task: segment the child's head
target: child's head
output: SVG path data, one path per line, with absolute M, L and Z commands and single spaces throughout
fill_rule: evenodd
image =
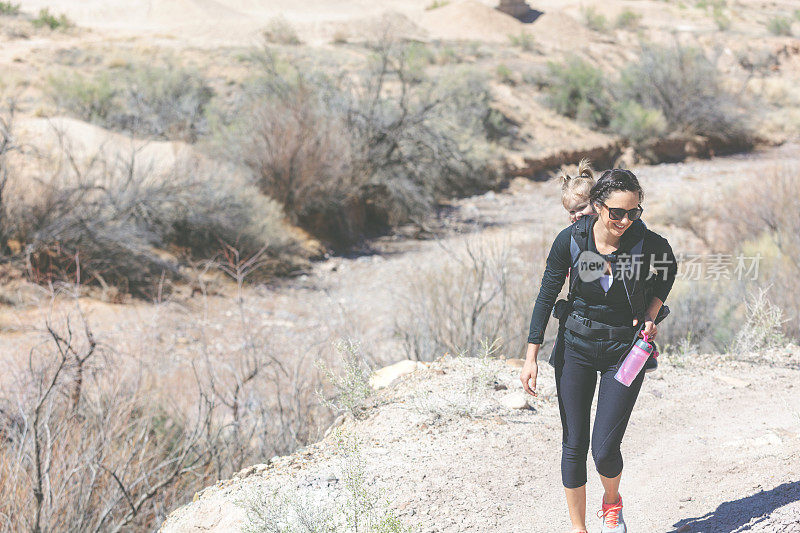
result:
M 562 170 L 560 174 L 560 181 L 562 185 L 562 204 L 569 213 L 570 223 L 574 223 L 584 215 L 589 214 L 594 212 L 592 204 L 589 201 L 589 195 L 590 191 L 595 184 L 593 173 L 588 159 L 583 159 L 578 163 L 577 175 L 572 177 Z

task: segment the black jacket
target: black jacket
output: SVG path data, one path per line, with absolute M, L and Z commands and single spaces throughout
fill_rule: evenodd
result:
M 677 271 L 677 262 L 667 240 L 646 227 L 640 219 L 633 222 L 620 239 L 619 249 L 604 257 L 612 260 L 615 277 L 607 293 L 603 290 L 599 279 L 589 282 L 577 282 L 573 308 L 577 313 L 610 325 L 632 325 L 633 314 L 621 279 L 616 277 L 617 269 L 613 262 L 614 257 L 630 252 L 632 246 L 644 236 L 642 271 L 643 275 L 639 282 L 646 277 L 647 305 L 654 296 L 665 302 L 674 282 Z M 552 244 L 531 319 L 528 339 L 528 343 L 541 344 L 553 306 L 561 290 L 571 265 L 570 241 L 572 229 L 571 225 L 562 230 Z M 573 224 L 582 224 L 589 230 L 588 249 L 597 253 L 592 230 L 592 226 L 597 219 L 596 215 L 584 216 Z M 651 264 L 655 269 L 655 273 L 650 273 Z

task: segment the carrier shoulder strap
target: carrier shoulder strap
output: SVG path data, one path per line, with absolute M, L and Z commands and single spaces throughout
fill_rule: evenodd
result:
M 581 252 L 588 249 L 589 228 L 591 228 L 590 219 L 594 218 L 598 215 L 587 215 L 582 217 L 572 225 L 570 244 L 571 261 L 570 282 L 570 286 L 568 294 L 568 300 L 571 306 L 574 300 L 577 285 L 580 277 L 578 274 L 578 264 Z
M 641 321 L 645 314 L 647 305 L 646 300 L 645 288 L 646 280 L 642 278 L 646 273 L 642 271 L 650 269 L 643 269 L 643 248 L 646 232 L 646 228 L 642 220 L 643 230 L 641 237 L 630 250 L 630 256 L 635 259 L 626 265 L 631 269 L 631 274 L 628 278 L 623 273 L 623 285 L 626 291 L 626 295 L 632 310 L 633 316 Z M 633 288 L 629 288 L 625 280 L 630 280 Z
M 637 264 L 640 268 L 631 270 L 627 276 L 623 273 L 623 285 L 634 316 L 641 319 L 646 310 L 645 282 L 642 278 L 642 254 L 647 228 L 643 221 L 639 219 L 641 237 L 634 243 L 629 252 L 632 257 L 637 259 L 628 263 L 632 267 Z M 597 214 L 584 216 L 572 225 L 570 246 L 571 260 L 570 285 L 568 299 L 571 305 L 574 300 L 577 287 L 579 282 L 578 265 L 580 254 L 588 248 L 589 233 L 593 220 L 597 218 Z M 630 282 L 631 287 L 627 286 Z

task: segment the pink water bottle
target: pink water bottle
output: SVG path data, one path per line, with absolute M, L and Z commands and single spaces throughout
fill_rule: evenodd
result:
M 638 339 L 631 350 L 627 355 L 614 377 L 618 381 L 628 387 L 639 373 L 650 356 L 653 352 L 654 348 L 648 341 L 647 335 L 644 335 L 644 339 Z

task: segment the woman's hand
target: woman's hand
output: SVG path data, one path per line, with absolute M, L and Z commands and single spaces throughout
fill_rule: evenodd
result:
M 526 359 L 521 372 L 520 379 L 522 382 L 524 390 L 528 393 L 534 396 L 538 396 L 536 389 L 538 370 L 538 364 L 535 359 Z
M 658 328 L 652 319 L 646 316 L 645 321 L 645 325 L 643 329 L 640 333 L 640 337 L 641 336 L 647 335 L 648 339 L 652 340 L 657 334 Z M 638 324 L 638 320 L 634 318 L 633 325 L 635 328 Z

